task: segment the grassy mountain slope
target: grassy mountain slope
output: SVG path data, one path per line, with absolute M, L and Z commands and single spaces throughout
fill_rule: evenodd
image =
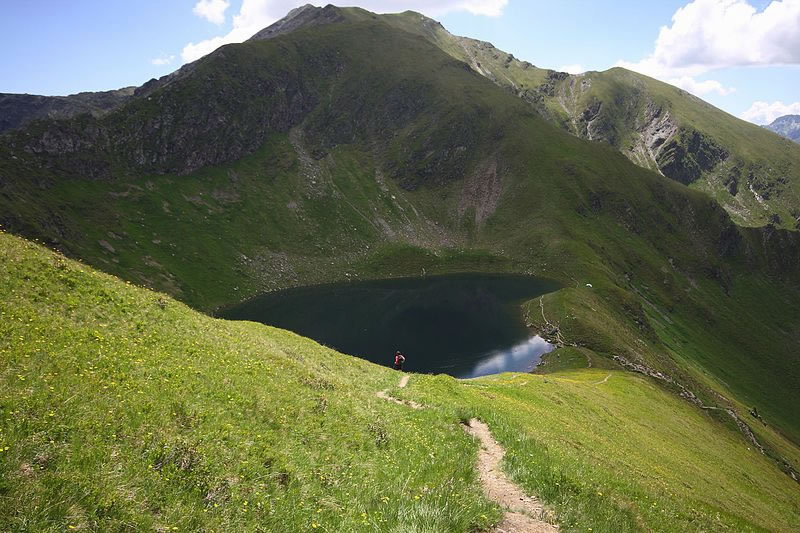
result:
M 500 86 L 531 104 L 542 116 L 580 137 L 609 143 L 638 165 L 658 171 L 675 180 L 707 192 L 718 200 L 737 223 L 749 226 L 773 225 L 794 229 L 800 224 L 800 148 L 760 127 L 734 117 L 682 90 L 643 75 L 620 68 L 574 75 L 538 68 L 494 47 L 489 43 L 452 35 L 437 22 L 414 12 L 383 16 L 390 24 L 424 37 Z
M 659 375 L 662 387 L 688 399 L 679 408 L 697 418 L 707 411 L 734 433 L 738 425 L 727 409 L 743 424 L 742 445 L 751 430 L 776 472 L 793 473 L 800 463 L 796 389 L 800 380 L 798 340 L 798 233 L 773 228 L 740 228 L 709 196 L 634 165 L 607 143 L 589 143 L 547 122 L 530 106 L 392 20 L 359 10 L 343 10 L 340 21 L 222 48 L 105 117 L 39 122 L 0 141 L 0 222 L 10 231 L 43 240 L 110 273 L 169 293 L 206 312 L 269 289 L 327 281 L 460 271 L 506 271 L 548 276 L 567 287 L 527 306 L 528 321 L 539 331 L 565 340 L 564 361 L 586 353 L 595 365 Z M 747 413 L 755 406 L 767 425 Z
M 375 392 L 396 384 L 398 373 L 330 350 L 285 331 L 254 324 L 210 319 L 167 297 L 122 282 L 21 239 L 0 232 L 0 258 L 7 269 L 0 281 L 0 471 L 0 525 L 7 530 L 124 529 L 190 530 L 463 531 L 487 527 L 498 519 L 499 511 L 483 499 L 472 465 L 478 446 L 459 428 L 460 420 L 476 415 L 485 420 L 508 451 L 505 467 L 513 478 L 554 505 L 564 531 L 595 531 L 793 530 L 800 525 L 798 486 L 742 440 L 736 429 L 666 392 L 654 382 L 628 372 L 576 369 L 547 376 L 509 375 L 463 382 L 444 376 L 413 376 L 409 388 L 391 393 L 425 403 L 428 407 L 417 412 L 377 398 Z
M 738 271 L 765 270 L 761 254 L 708 198 L 638 169 L 605 145 L 585 143 L 547 124 L 524 104 L 408 32 L 395 31 L 380 20 L 360 20 L 300 30 L 287 36 L 228 47 L 197 63 L 187 75 L 87 127 L 86 119 L 37 125 L 33 130 L 9 136 L 3 166 L 3 212 L 9 229 L 58 243 L 73 254 L 121 276 L 165 290 L 198 307 L 210 309 L 270 288 L 329 280 L 459 270 L 509 270 L 549 275 L 567 282 L 589 279 L 612 294 L 610 306 L 626 305 L 635 311 L 624 317 L 633 343 L 643 320 L 634 299 L 617 295 L 643 284 L 658 288 L 652 297 L 667 309 L 688 298 L 687 312 L 698 314 L 718 301 Z M 796 436 L 788 401 L 797 373 L 782 370 L 796 367 L 795 342 L 785 338 L 770 355 L 783 364 L 765 370 L 776 385 L 753 395 L 754 404 L 774 412 L 776 421 Z M 234 158 L 259 138 L 243 144 L 231 139 L 260 131 L 265 139 L 257 150 L 238 161 L 196 171 L 190 176 L 162 172 L 203 161 Z M 633 344 L 618 343 L 616 350 L 675 375 L 679 371 L 660 346 L 640 353 Z M 112 143 L 103 148 L 71 149 L 61 154 L 51 138 L 79 130 Z M 190 129 L 204 113 L 207 119 L 226 115 L 227 127 Z M 682 293 L 705 279 L 721 290 L 710 296 Z M 251 100 L 267 106 L 275 132 L 265 131 Z M 734 321 L 726 327 L 759 331 L 764 320 Z M 39 154 L 18 150 L 21 141 L 30 146 L 55 146 L 56 152 Z M 80 179 L 79 171 L 112 172 L 112 179 Z M 725 351 L 714 350 L 714 367 L 723 368 L 730 359 Z M 299 99 L 305 112 L 284 117 Z M 130 155 L 141 154 L 145 161 L 138 171 Z M 791 274 L 792 267 L 774 269 L 777 275 Z M 138 136 L 154 127 L 161 136 Z M 163 116 L 172 116 L 170 127 L 162 125 Z M 273 87 L 274 93 L 261 94 L 262 87 Z

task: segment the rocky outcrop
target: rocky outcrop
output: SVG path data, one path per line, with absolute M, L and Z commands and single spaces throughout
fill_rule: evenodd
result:
M 680 129 L 677 135 L 673 135 L 668 142 L 664 143 L 663 148 L 656 159 L 660 171 L 666 176 L 674 180 L 687 185 L 701 178 L 704 171 L 709 171 L 728 156 L 728 152 L 711 139 L 696 130 Z
M 598 118 L 601 123 L 602 121 L 601 111 L 603 106 L 602 102 L 598 100 L 594 100 L 586 107 L 580 115 L 577 120 L 579 135 L 590 140 L 602 140 L 605 136 L 606 128 L 597 126 Z
M 626 154 L 629 159 L 643 167 L 657 170 L 661 172 L 658 166 L 658 161 L 666 147 L 678 131 L 678 127 L 668 110 L 650 100 L 645 106 L 641 121 L 636 126 L 636 137 L 632 147 Z
M 43 119 L 66 119 L 82 114 L 89 114 L 98 117 L 120 106 L 131 98 L 134 93 L 134 86 L 121 89 L 101 92 L 85 92 L 67 96 L 45 96 L 25 94 L 0 94 L 0 134 L 6 131 L 20 127 L 34 120 Z

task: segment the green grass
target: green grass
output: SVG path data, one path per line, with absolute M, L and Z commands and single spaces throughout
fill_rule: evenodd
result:
M 2 281 L 0 396 L 2 400 L 2 476 L 0 526 L 3 530 L 136 529 L 306 531 L 321 523 L 323 531 L 463 531 L 483 526 L 498 518 L 498 511 L 483 500 L 470 463 L 476 448 L 456 425 L 430 411 L 408 413 L 375 397 L 375 391 L 394 385 L 398 374 L 354 358 L 344 356 L 288 332 L 253 324 L 212 320 L 166 297 L 130 286 L 17 239 L 2 234 L 2 260 L 7 269 Z
M 644 378 L 612 370 L 572 370 L 546 376 L 512 374 L 462 382 L 446 376 L 413 376 L 409 388 L 391 393 L 425 403 L 429 408 L 417 412 L 374 397 L 376 391 L 395 386 L 398 373 L 336 352 L 290 333 L 252 323 L 214 320 L 163 295 L 127 284 L 15 237 L 0 233 L 0 258 L 7 270 L 0 281 L 0 528 L 12 531 L 108 530 L 377 531 L 465 531 L 485 529 L 500 518 L 499 510 L 483 499 L 473 467 L 477 446 L 458 426 L 465 417 L 480 416 L 508 450 L 505 467 L 512 477 L 555 507 L 563 531 L 616 531 L 646 529 L 662 531 L 796 529 L 800 515 L 797 486 L 767 459 L 750 450 L 739 434 Z
M 545 376 L 529 375 L 501 375 L 461 385 L 437 382 L 432 378 L 419 379 L 416 389 L 421 397 L 449 406 L 455 395 L 460 409 L 468 416 L 477 416 L 488 422 L 499 441 L 507 447 L 507 471 L 528 490 L 534 491 L 554 505 L 565 530 L 633 531 L 642 530 L 677 531 L 776 529 L 789 531 L 797 527 L 800 508 L 796 483 L 776 471 L 770 461 L 744 445 L 739 436 L 682 400 L 667 394 L 651 381 L 627 373 L 604 370 L 573 370 Z M 762 478 L 767 469 L 775 474 Z
M 86 152 L 60 159 L 23 153 L 13 145 L 20 137 L 4 137 L 0 152 L 0 220 L 13 232 L 44 240 L 100 269 L 134 283 L 166 292 L 197 310 L 212 311 L 267 290 L 332 281 L 468 271 L 521 273 L 551 278 L 566 287 L 543 298 L 546 314 L 578 348 L 556 351 L 542 371 L 570 372 L 592 361 L 592 371 L 615 368 L 615 356 L 663 373 L 694 392 L 705 404 L 732 408 L 749 423 L 775 460 L 760 479 L 772 479 L 782 459 L 800 465 L 797 401 L 798 242 L 797 233 L 739 228 L 710 196 L 634 166 L 611 146 L 583 141 L 545 122 L 525 102 L 465 68 L 430 43 L 383 20 L 361 19 L 357 22 L 301 31 L 278 39 L 227 47 L 200 62 L 193 74 L 104 119 L 99 125 L 119 134 L 123 144 L 105 153 Z M 144 527 L 163 527 L 185 515 L 188 527 L 251 528 L 240 501 L 219 511 L 205 500 L 219 488 L 251 497 L 277 475 L 306 472 L 296 484 L 269 488 L 322 510 L 327 492 L 367 505 L 397 487 L 389 479 L 365 487 L 354 482 L 333 490 L 313 476 L 339 448 L 349 450 L 338 464 L 359 464 L 353 478 L 376 479 L 392 469 L 393 454 L 365 444 L 373 433 L 434 435 L 411 444 L 420 487 L 442 487 L 475 453 L 456 427 L 459 414 L 404 413 L 374 400 L 375 389 L 388 387 L 396 375 L 338 355 L 290 335 L 253 326 L 211 321 L 168 299 L 163 310 L 154 294 L 119 287 L 117 282 L 4 237 L 9 256 L 22 265 L 5 277 L 3 336 L 7 410 L 25 415 L 13 438 L 29 447 L 13 452 L 5 494 L 29 494 L 25 509 L 8 511 L 17 528 L 62 527 L 73 516 L 119 528 L 130 520 Z M 234 130 L 204 131 L 194 141 L 233 150 L 243 136 L 253 143 L 248 155 L 184 175 L 173 171 L 185 148 L 178 134 L 163 168 L 136 169 L 129 163 L 131 131 L 160 115 L 156 102 L 190 122 L 198 117 L 186 101 L 203 102 L 233 118 Z M 610 530 L 642 523 L 654 528 L 661 522 L 638 510 L 637 489 L 657 497 L 628 471 L 620 505 L 594 514 L 591 491 L 569 503 L 552 488 L 542 490 L 570 524 L 605 523 Z M 471 495 L 462 512 L 448 495 L 444 513 L 426 518 L 401 502 L 393 520 L 421 530 L 464 530 L 497 518 L 478 494 L 474 477 L 457 477 L 458 494 Z M 315 104 L 295 128 L 252 130 L 257 113 L 245 103 L 272 108 L 261 84 L 298 82 Z M 685 492 L 670 510 L 690 530 L 683 503 L 705 502 L 699 529 L 719 529 L 712 507 L 732 529 L 744 522 L 773 530 L 783 527 L 772 512 L 737 511 L 698 490 Z M 520 403 L 501 401 L 495 414 L 478 410 L 485 402 L 451 379 L 439 378 L 430 387 L 448 386 L 487 420 L 531 432 L 513 413 L 546 405 L 532 392 Z M 39 451 L 45 459 L 64 449 L 64 467 L 48 482 L 26 481 Z M 270 467 L 240 464 L 256 443 L 250 432 L 270 436 Z M 76 174 L 75 157 L 107 163 L 116 173 L 111 181 Z M 453 464 L 427 472 L 422 456 L 442 448 L 439 437 L 452 449 Z M 702 432 L 742 439 L 730 419 L 716 413 Z M 654 395 L 630 395 L 643 406 L 670 404 L 681 387 L 672 384 Z M 578 394 L 556 410 L 564 424 L 590 401 L 609 399 Z M 85 116 L 72 122 L 38 123 L 28 132 L 39 135 L 49 127 L 84 131 L 95 122 Z M 675 419 L 665 425 L 644 438 L 685 445 Z M 300 528 L 310 508 L 285 506 L 273 518 Z M 314 410 L 323 399 L 355 424 L 343 427 Z M 361 527 L 359 516 L 348 509 L 327 518 L 332 527 Z M 284 418 L 299 421 L 291 433 L 279 423 L 281 394 L 296 396 Z M 703 464 L 709 475 L 748 492 L 736 474 Z M 533 328 L 545 330 L 537 299 L 522 308 Z M 63 420 L 64 441 L 49 437 L 47 423 Z M 303 377 L 334 382 L 334 389 L 308 387 Z M 636 390 L 649 382 L 619 374 L 622 384 Z M 747 417 L 753 405 L 763 414 L 768 426 Z M 75 398 L 86 396 L 85 411 L 70 411 Z M 789 507 L 782 506 L 783 524 L 796 522 Z M 152 479 L 139 474 L 161 461 Z M 167 463 L 181 471 L 160 478 Z M 235 92 L 220 97 L 217 81 Z M 113 406 L 121 399 L 135 403 L 131 409 Z M 168 397 L 158 394 L 179 378 Z M 125 386 L 118 399 L 108 390 Z M 253 427 L 253 415 L 269 412 Z M 140 443 L 149 431 L 158 439 Z M 619 474 L 605 464 L 606 477 Z M 225 407 L 231 400 L 239 418 Z M 117 474 L 115 463 L 131 469 Z M 192 482 L 206 489 L 189 492 Z M 369 429 L 377 413 L 382 423 Z

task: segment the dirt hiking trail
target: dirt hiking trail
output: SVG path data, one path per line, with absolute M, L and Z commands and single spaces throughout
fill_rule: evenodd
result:
M 421 409 L 425 406 L 411 400 L 400 400 L 389 395 L 389 388 L 376 392 L 376 396 L 384 400 L 389 401 L 415 409 Z M 409 375 L 403 375 L 398 385 L 398 388 L 404 388 L 407 386 L 409 379 Z
M 477 466 L 482 485 L 488 498 L 507 510 L 506 514 L 500 524 L 493 529 L 491 533 L 550 533 L 559 531 L 557 526 L 544 520 L 552 515 L 538 500 L 527 495 L 502 472 L 500 465 L 504 455 L 504 450 L 492 436 L 487 425 L 474 418 L 463 429 L 481 442 L 481 448 L 478 455 Z
M 473 417 L 464 427 L 465 431 L 480 441 L 481 447 L 478 454 L 477 465 L 480 480 L 487 498 L 503 507 L 506 511 L 501 523 L 493 529 L 490 533 L 555 533 L 559 531 L 558 526 L 545 520 L 552 520 L 552 513 L 535 498 L 527 495 L 515 484 L 508 479 L 501 469 L 501 464 L 505 451 L 492 436 L 487 425 Z M 403 400 L 389 396 L 389 388 L 376 392 L 378 398 L 415 409 L 423 409 L 425 406 L 411 400 Z M 397 385 L 398 388 L 405 388 L 408 384 L 410 376 L 404 373 Z
M 598 385 L 606 383 L 611 376 L 610 372 L 605 378 L 592 384 L 593 385 Z

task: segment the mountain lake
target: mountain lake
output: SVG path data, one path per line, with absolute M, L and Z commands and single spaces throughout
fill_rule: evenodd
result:
M 553 346 L 537 335 L 533 335 L 525 325 L 520 306 L 523 302 L 559 288 L 555 282 L 521 275 L 459 274 L 373 281 L 357 281 L 295 288 L 267 293 L 220 313 L 220 318 L 254 321 L 293 331 L 339 351 L 387 366 L 393 365 L 395 351 L 399 350 L 406 356 L 405 371 L 424 373 L 444 373 L 460 378 L 469 378 L 509 371 L 529 372 Z

